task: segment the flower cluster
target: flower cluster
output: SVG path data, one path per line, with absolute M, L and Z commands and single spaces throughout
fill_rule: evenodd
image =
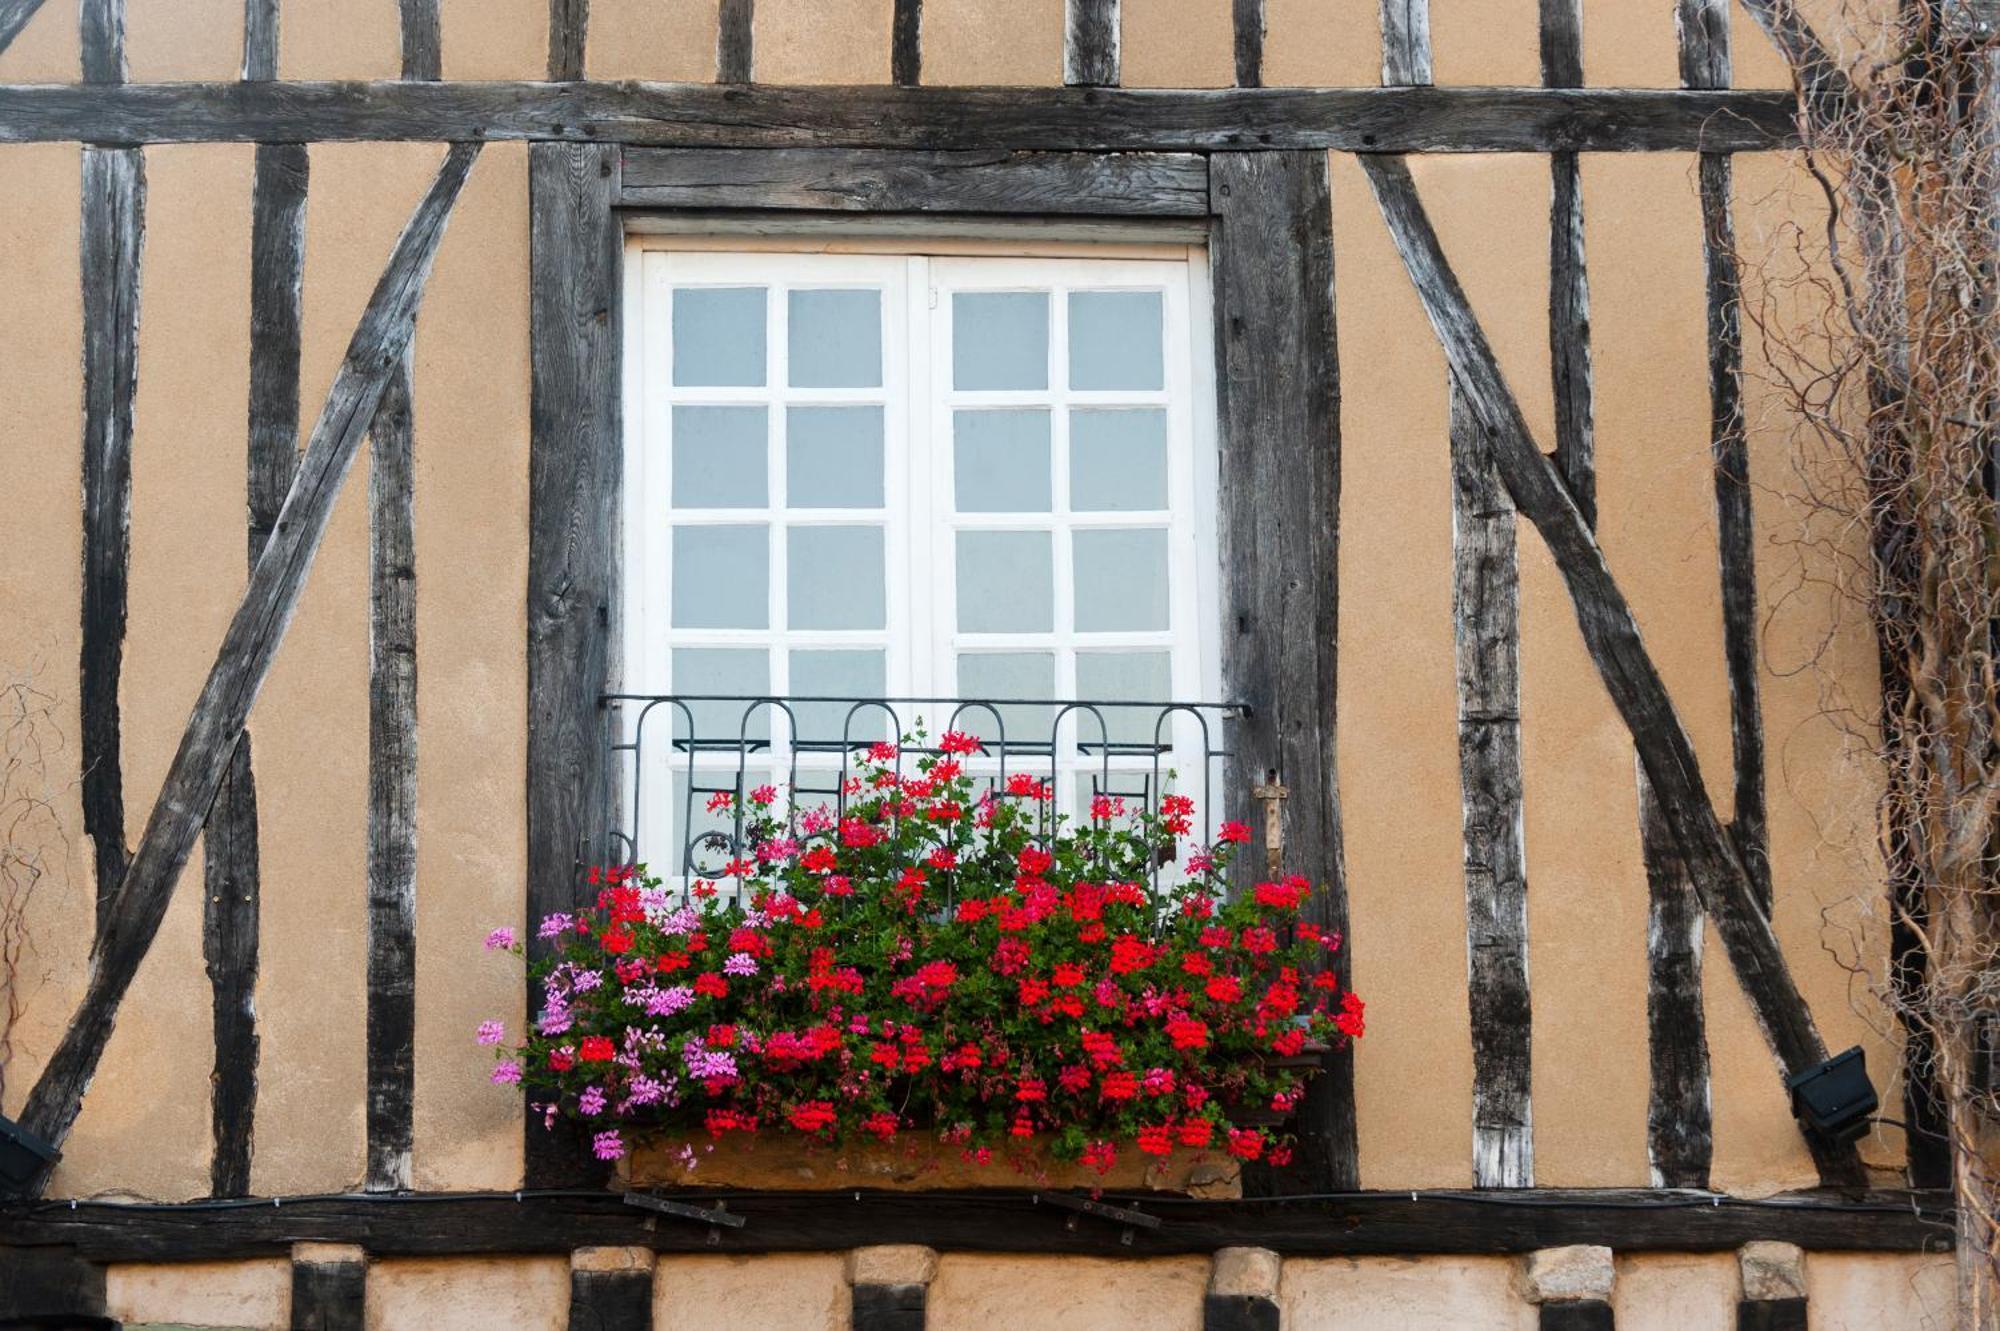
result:
M 1232 897 L 1223 886 L 1231 851 L 1249 831 L 1225 822 L 1214 847 L 1191 847 L 1192 801 L 1168 794 L 1157 811 L 1098 796 L 1079 820 L 1054 814 L 1048 781 L 1020 773 L 982 794 L 963 764 L 978 741 L 948 732 L 905 773 L 895 745 L 877 744 L 847 783 L 840 807 L 785 812 L 774 788 L 716 797 L 711 811 L 743 815 L 745 852 L 728 867 L 740 890 L 727 894 L 705 880 L 673 892 L 635 866 L 592 871 L 597 907 L 540 921 L 542 1009 L 517 1044 L 493 1021 L 479 1026 L 478 1042 L 500 1046 L 493 1081 L 523 1086 L 544 1121 L 581 1120 L 599 1158 L 616 1158 L 645 1137 L 788 1133 L 836 1146 L 933 1134 L 981 1164 L 1001 1154 L 1025 1166 L 1041 1150 L 1106 1171 L 1128 1145 L 1148 1156 L 1208 1150 L 1284 1163 L 1291 1143 L 1270 1126 L 1288 1120 L 1321 1051 L 1363 1034 L 1363 1002 L 1340 985 L 1331 964 L 1341 940 L 1301 917 L 1311 886 L 1297 876 Z M 522 954 L 512 930 L 497 929 L 486 946 Z

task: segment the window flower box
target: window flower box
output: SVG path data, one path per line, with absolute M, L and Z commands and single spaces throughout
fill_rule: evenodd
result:
M 747 794 L 746 846 L 721 879 L 669 887 L 634 865 L 596 872 L 597 906 L 539 922 L 552 954 L 533 964 L 545 1005 L 519 1040 L 489 1021 L 478 1037 L 498 1050 L 493 1081 L 523 1086 L 533 1114 L 582 1122 L 600 1159 L 623 1159 L 640 1143 L 657 1143 L 686 1173 L 722 1143 L 773 1137 L 841 1159 L 941 1151 L 975 1167 L 1005 1162 L 1037 1176 L 1071 1163 L 1105 1176 L 1123 1160 L 1288 1160 L 1292 1143 L 1282 1130 L 1324 1052 L 1362 1034 L 1363 1005 L 1331 968 L 1341 942 L 1300 917 L 1311 886 L 1299 876 L 1230 899 L 1224 888 L 1227 861 L 1248 829 L 1225 823 L 1214 846 L 1189 846 L 1193 801 L 1169 794 L 1152 810 L 1100 795 L 1075 820 L 1055 813 L 1048 782 L 1028 773 L 978 783 L 965 766 L 979 742 L 948 732 L 906 772 L 894 745 L 875 745 L 830 806 L 789 809 L 771 786 Z M 521 953 L 521 942 L 503 928 L 488 945 Z M 736 796 L 721 794 L 715 808 L 734 815 Z

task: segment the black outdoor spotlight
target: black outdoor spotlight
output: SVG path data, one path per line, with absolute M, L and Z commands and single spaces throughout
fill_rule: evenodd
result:
M 1795 1116 L 1817 1135 L 1837 1144 L 1851 1141 L 1865 1134 L 1880 1102 L 1867 1074 L 1863 1050 L 1857 1045 L 1787 1080 Z
M 4 1115 L 0 1115 L 0 1196 L 29 1194 L 61 1155 L 56 1147 L 35 1135 Z

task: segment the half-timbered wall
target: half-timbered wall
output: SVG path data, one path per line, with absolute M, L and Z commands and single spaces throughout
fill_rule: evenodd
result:
M 1766 1044 L 1711 927 L 1698 986 L 1675 1010 L 1658 927 L 1675 868 L 1644 838 L 1634 748 L 1578 632 L 1573 604 L 1540 536 L 1491 482 L 1480 440 L 1454 428 L 1452 375 L 1357 157 L 1329 159 L 1340 368 L 1339 767 L 1354 985 L 1369 1000 L 1369 1033 L 1354 1062 L 1359 1180 L 1369 1190 L 1706 1182 L 1741 1195 L 1807 1186 L 1817 1179 Z M 484 930 L 525 913 L 530 488 L 530 147 L 489 143 L 473 166 L 436 257 L 410 352 L 410 560 L 366 443 L 251 717 L 255 1063 L 226 1089 L 214 1082 L 217 893 L 238 882 L 199 844 L 140 968 L 49 1193 L 58 1196 L 514 1189 L 524 1177 L 518 1096 L 485 1083 L 480 1020 L 524 1016 L 519 972 L 478 949 Z M 426 143 L 0 144 L 0 675 L 30 675 L 54 699 L 60 873 L 37 897 L 1 1109 L 14 1114 L 66 1028 L 86 980 L 99 842 L 89 834 L 80 661 L 110 671 L 126 847 L 137 843 L 216 648 L 245 589 L 253 415 L 289 266 L 299 286 L 295 429 L 304 433 L 374 284 L 445 151 Z M 1872 846 L 1874 771 L 1828 708 L 1874 688 L 1866 620 L 1817 589 L 1829 568 L 1796 542 L 1798 483 L 1745 349 L 1749 470 L 1754 504 L 1755 676 L 1730 677 L 1721 588 L 1701 166 L 1694 152 L 1423 155 L 1409 168 L 1537 441 L 1594 483 L 1595 531 L 1689 732 L 1719 814 L 1731 818 L 1733 688 L 1757 693 L 1773 923 L 1794 977 L 1830 1049 L 1862 1043 L 1886 1104 L 1900 1104 L 1894 1034 L 1844 963 L 1859 954 L 1880 969 L 1887 944 Z M 591 0 L 582 71 L 590 79 L 1053 86 L 1066 82 L 1062 0 L 925 0 L 913 35 L 889 0 Z M 1228 0 L 1124 0 L 1113 72 L 1068 80 L 1133 87 L 1539 85 L 1563 82 L 1544 65 L 1534 4 L 1431 4 L 1427 57 L 1387 69 L 1377 0 L 1265 0 L 1260 43 Z M 85 312 L 78 272 L 89 220 L 102 205 L 85 153 L 129 153 L 143 161 L 126 610 L 115 666 L 84 638 Z M 273 73 L 281 80 L 425 77 L 391 0 L 283 0 Z M 127 0 L 125 58 L 131 83 L 227 82 L 243 74 L 242 0 Z M 443 79 L 541 80 L 549 74 L 548 0 L 441 0 L 437 71 Z M 1675 88 L 1683 85 L 1672 4 L 1591 5 L 1577 50 L 1585 86 Z M 1516 852 L 1491 971 L 1533 1013 L 1519 1054 L 1475 1048 L 1497 1037 L 1468 990 L 1468 864 Z M 1498 845 L 1482 817 L 1468 817 L 1464 722 L 1517 721 L 1519 846 Z M 1551 345 L 1552 169 L 1576 171 L 1588 346 Z M 414 977 L 407 1075 L 370 1049 L 371 890 L 377 931 L 413 918 L 414 964 L 377 953 L 378 975 Z M 49 0 L 0 54 L 0 85 L 77 82 L 81 53 L 74 3 Z M 1779 154 L 1738 154 L 1733 221 L 1752 258 L 1810 200 Z M 1698 1161 L 1661 1165 L 1650 1067 L 1705 1040 L 1708 1077 L 1676 1087 L 1712 1118 Z M 381 786 L 415 764 L 413 916 L 386 868 Z M 931 1292 L 932 1323 L 968 1325 L 1002 1297 L 980 1261 L 948 1258 Z M 1288 1300 L 1315 1280 L 1398 1309 L 1395 1271 L 1371 1259 L 1287 1266 Z M 1462 692 L 1459 653 L 1510 642 L 1518 654 L 1518 699 Z M 1730 17 L 1736 87 L 1790 85 L 1742 5 Z M 377 1271 L 369 1297 L 448 1301 L 449 1270 Z M 771 1297 L 846 1297 L 830 1258 L 770 1280 Z M 414 626 L 414 694 L 397 694 L 370 637 Z M 1131 1296 L 1181 1310 L 1207 1266 L 1190 1258 Z M 124 1286 L 130 1316 L 193 1321 L 137 1271 Z M 563 1271 L 515 1270 L 507 1298 L 567 1300 Z M 249 1114 L 247 1174 L 224 1179 L 226 1108 Z M 413 701 L 415 752 L 381 745 L 382 709 Z M 303 253 L 286 248 L 283 174 L 303 190 Z M 689 1258 L 683 1288 L 725 1291 L 725 1258 Z M 1885 1127 L 1861 1146 L 1864 1162 L 1898 1169 L 1901 1135 Z M 797 1186 L 797 1172 L 732 1165 L 731 1178 Z M 1838 1276 L 1899 1298 L 1906 1273 Z M 1701 1017 L 1649 1028 L 1649 994 L 1664 1009 Z

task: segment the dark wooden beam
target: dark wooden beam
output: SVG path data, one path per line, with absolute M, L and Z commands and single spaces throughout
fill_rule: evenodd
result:
M 857 1284 L 852 1287 L 850 1299 L 850 1325 L 853 1331 L 925 1331 L 927 1316 L 927 1286 L 922 1284 L 894 1285 Z
M 1589 289 L 1584 240 L 1584 220 L 1579 155 L 1574 152 L 1557 152 L 1550 155 L 1551 185 L 1550 247 L 1551 274 L 1550 341 L 1555 413 L 1555 461 L 1586 522 L 1594 526 L 1596 518 L 1596 487 L 1594 445 L 1594 391 L 1590 336 Z
M 1326 156 L 1320 153 L 1219 154 L 1211 159 L 1211 251 L 1222 462 L 1219 505 L 1223 539 L 1223 660 L 1227 695 L 1249 703 L 1251 717 L 1238 728 L 1229 778 L 1230 815 L 1263 827 L 1262 817 L 1249 817 L 1250 789 L 1275 779 L 1283 783 L 1284 868 L 1313 880 L 1306 916 L 1343 942 L 1336 964 L 1351 977 L 1351 948 L 1336 757 L 1338 537 L 1341 456 L 1330 186 Z M 1282 1191 L 1346 1190 L 1358 1186 L 1351 1051 L 1338 1051 L 1312 1081 L 1298 1118 L 1298 1160 L 1284 1171 L 1257 1170 L 1247 1186 Z M 1251 874 L 1266 862 L 1261 844 L 1238 861 Z
M 1539 47 L 1542 82 L 1545 87 L 1581 87 L 1584 81 L 1582 58 L 1582 31 L 1583 13 L 1581 0 L 1539 0 Z
M 367 1268 L 365 1260 L 316 1260 L 295 1258 L 291 1270 L 292 1279 L 290 1324 L 293 1331 L 364 1331 L 367 1321 L 365 1313 Z
M 1429 17 L 1429 0 L 1380 0 L 1379 16 L 1382 47 L 1382 84 L 1393 87 L 1423 86 L 1433 83 L 1433 75 Z
M 617 204 L 628 207 L 740 209 L 802 209 L 888 213 L 929 212 L 1206 218 L 1209 209 L 1207 159 L 1199 154 L 1125 154 L 839 149 L 715 150 L 625 148 Z
M 1121 77 L 1121 0 L 1066 0 L 1066 15 L 1064 53 L 1064 84 L 1074 87 L 1118 87 Z
M 891 79 L 897 86 L 913 87 L 921 84 L 922 48 L 922 0 L 895 0 L 892 16 Z
M 1704 1189 L 1709 1186 L 1712 1157 L 1711 1085 L 1702 984 L 1704 925 L 1699 897 L 1657 799 L 1641 767 L 1638 778 L 1641 841 L 1649 894 L 1647 945 L 1648 969 L 1647 1013 L 1649 1038 L 1648 1158 L 1653 1182 L 1659 1187 Z
M 282 1206 L 127 1205 L 91 1201 L 0 1204 L 0 1244 L 72 1245 L 83 1258 L 101 1262 L 226 1260 L 286 1253 L 299 1240 L 360 1243 L 375 1257 L 568 1253 L 577 1246 L 640 1246 L 663 1252 L 740 1254 L 787 1251 L 842 1251 L 869 1244 L 916 1243 L 946 1251 L 1105 1255 L 1126 1258 L 1211 1252 L 1227 1246 L 1260 1246 L 1287 1256 L 1517 1254 L 1563 1244 L 1602 1244 L 1619 1251 L 1731 1251 L 1752 1240 L 1783 1240 L 1814 1251 L 1949 1251 L 1952 1225 L 1944 1194 L 1793 1195 L 1759 1201 L 1637 1190 L 1604 1190 L 1432 1193 L 1372 1192 L 1319 1200 L 1193 1200 L 1153 1194 L 1135 1200 L 1164 1219 L 1158 1230 L 1126 1231 L 1115 1225 L 1069 1223 L 1072 1212 L 1034 1202 L 1034 1193 L 1000 1189 L 955 1193 L 843 1190 L 814 1193 L 687 1193 L 685 1198 L 711 1205 L 721 1196 L 747 1224 L 712 1235 L 710 1225 L 661 1221 L 604 1191 L 443 1196 L 385 1194 L 285 1199 Z
M 80 261 L 83 324 L 82 573 L 79 695 L 81 718 L 81 799 L 84 829 L 94 848 L 99 929 L 128 866 L 123 781 L 120 694 L 128 596 L 132 437 L 145 222 L 144 157 L 139 149 L 86 146 L 82 153 Z
M 536 958 L 547 952 L 534 927 L 546 914 L 574 909 L 584 891 L 584 866 L 607 856 L 611 787 L 606 761 L 608 717 L 597 701 L 608 684 L 622 445 L 618 368 L 622 235 L 613 210 L 618 151 L 610 145 L 537 144 L 530 152 L 531 372 L 527 746 L 527 939 Z M 526 1123 L 526 1175 L 530 1187 L 600 1181 L 604 1176 L 573 1127 L 547 1131 L 531 1115 Z M 530 980 L 528 1010 L 538 1011 L 542 998 Z
M 0 1247 L 0 1325 L 22 1328 L 47 1328 L 67 1326 L 110 1328 L 114 1326 L 107 1314 L 106 1270 L 102 1264 L 85 1261 L 64 1247 Z
M 410 341 L 418 305 L 448 216 L 479 149 L 455 144 L 399 240 L 356 329 L 314 429 L 282 513 L 250 580 L 190 717 L 136 851 L 93 944 L 85 993 L 60 1042 L 27 1097 L 20 1121 L 33 1133 L 58 1145 L 66 1139 L 115 1023 L 117 1011 L 160 926 L 199 829 L 228 768 L 248 714 L 299 599 L 337 496 L 382 393 Z
M 1478 1187 L 1532 1187 L 1534 1176 L 1527 874 L 1519 709 L 1518 592 L 1515 509 L 1494 467 L 1490 447 L 1462 392 L 1451 388 L 1450 439 L 1453 482 L 1454 620 L 1457 676 L 1459 756 L 1463 809 L 1463 855 L 1468 937 L 1470 1028 L 1473 1056 L 1473 1180 Z
M 0 53 L 4 51 L 40 8 L 45 0 L 0 0 Z
M 413 438 L 410 361 L 407 353 L 386 384 L 370 430 L 370 705 L 369 738 L 366 1184 L 370 1190 L 391 1191 L 409 1188 L 413 1126 L 416 953 L 417 728 L 416 592 L 413 517 Z
M 1714 923 L 1764 1035 L 1786 1076 L 1798 1075 L 1826 1059 L 1826 1049 L 1729 837 L 1708 796 L 1693 747 L 1594 536 L 1555 469 L 1536 444 L 1420 202 L 1406 163 L 1393 157 L 1363 157 L 1361 161 L 1399 252 L 1458 381 L 1493 446 L 1495 463 L 1519 511 L 1535 524 L 1565 579 L 1587 648 L 1628 730 L 1709 917 Z M 1858 1187 L 1863 1176 L 1853 1146 L 1833 1147 L 1807 1136 L 1825 1181 Z
M 1791 66 L 1804 94 L 1819 104 L 1822 111 L 1829 111 L 1833 104 L 1849 94 L 1848 80 L 1827 47 L 1800 11 L 1795 0 L 1742 0 L 1743 7 L 1759 25 Z
M 516 139 L 618 142 L 681 147 L 840 147 L 1104 151 L 1333 150 L 1366 153 L 1437 151 L 1759 151 L 1795 142 L 1792 97 L 1783 91 L 1642 89 L 1377 88 L 1162 90 L 1019 88 L 769 87 L 612 83 L 567 84 L 456 82 L 143 84 L 92 88 L 60 85 L 0 85 L 0 142 L 62 141 L 151 142 Z
M 585 73 L 589 0 L 549 0 L 548 76 L 551 81 L 570 82 L 581 80 Z
M 1736 1331 L 1809 1331 L 1808 1299 L 1803 1298 L 1763 1300 L 1739 1300 L 1735 1324 Z
M 719 0 L 717 55 L 717 82 L 726 85 L 750 84 L 754 73 L 754 0 Z
M 1204 1295 L 1202 1331 L 1280 1331 L 1282 1324 L 1282 1308 L 1274 1299 L 1252 1295 L 1228 1295 L 1209 1293 Z
M 1542 1303 L 1538 1309 L 1538 1331 L 1615 1331 L 1615 1319 L 1612 1306 L 1603 1300 L 1589 1299 Z
M 1232 0 L 1233 57 L 1235 82 L 1238 87 L 1251 88 L 1262 87 L 1264 51 L 1267 30 L 1265 0 Z
M 651 1268 L 608 1270 L 584 1269 L 573 1266 L 570 1279 L 570 1300 L 567 1324 L 569 1331 L 649 1331 L 653 1324 L 654 1272 Z M 862 1331 L 857 1321 L 855 1331 Z
M 244 80 L 268 81 L 277 79 L 280 23 L 280 0 L 244 0 L 244 52 L 241 76 Z
M 437 80 L 441 78 L 441 30 L 439 0 L 400 0 L 401 74 L 405 80 Z
M 122 84 L 126 77 L 125 34 L 125 0 L 79 0 L 80 45 L 83 80 L 85 84 Z
M 260 144 L 256 150 L 251 265 L 249 432 L 247 493 L 249 516 L 249 559 L 253 569 L 274 529 L 296 472 L 299 446 L 300 380 L 306 204 L 310 162 L 305 144 Z

